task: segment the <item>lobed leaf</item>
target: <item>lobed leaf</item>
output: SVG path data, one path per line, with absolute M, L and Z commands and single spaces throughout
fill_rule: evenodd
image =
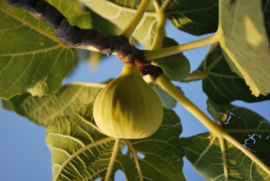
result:
M 261 165 L 257 164 L 240 150 L 233 145 L 230 141 L 221 139 L 220 140 L 219 135 L 215 135 L 211 133 L 204 133 L 188 138 L 182 138 L 182 142 L 187 158 L 191 163 L 196 171 L 200 174 L 207 180 L 266 180 L 264 181 L 270 180 L 270 175 L 262 169 Z M 227 104 L 225 105 L 218 105 L 208 100 L 208 110 L 215 120 L 217 122 L 234 138 L 241 143 L 263 162 L 266 166 L 270 167 L 270 160 L 269 156 L 270 146 L 270 141 L 269 137 L 270 131 L 270 122 L 266 120 L 256 113 L 248 109 Z M 224 147 L 224 152 L 221 151 Z
M 225 55 L 226 59 L 233 71 L 245 79 L 246 84 L 249 85 L 253 95 L 259 96 L 259 94 L 266 95 L 270 92 L 270 78 L 269 74 L 270 68 L 269 60 L 270 56 L 269 49 L 269 44 L 265 27 L 264 26 L 264 21 L 261 1 L 248 0 L 242 1 L 228 1 L 220 1 L 220 21 L 220 33 L 221 31 L 220 43 Z
M 1 0 L 0 3 L 0 20 L 1 24 L 0 31 L 0 41 L 4 46 L 0 46 L 0 97 L 7 99 L 25 92 L 29 92 L 33 95 L 41 96 L 58 90 L 64 77 L 70 73 L 77 61 L 75 57 L 76 56 L 70 46 L 60 41 L 53 33 L 47 24 L 35 18 L 23 9 L 15 8 L 8 5 L 5 1 Z M 89 28 L 91 21 L 89 14 L 78 10 L 73 4 L 73 1 L 57 0 L 48 1 L 58 8 L 71 22 L 71 23 L 82 27 L 83 28 Z
M 94 180 L 98 178 L 105 179 L 108 169 L 112 170 L 110 177 L 109 175 L 110 180 L 114 180 L 114 174 L 119 169 L 124 172 L 128 180 L 185 180 L 182 171 L 183 162 L 182 158 L 184 155 L 178 140 L 182 130 L 178 116 L 172 111 L 164 109 L 164 118 L 163 123 L 159 130 L 153 135 L 148 138 L 137 140 L 125 140 L 129 150 L 127 154 L 123 154 L 118 150 L 116 157 L 113 157 L 113 153 L 118 146 L 115 138 L 108 137 L 100 133 L 94 122 L 92 115 L 92 103 L 89 103 L 87 110 L 84 114 L 75 113 L 69 116 L 60 118 L 48 127 L 47 132 L 46 142 L 52 154 L 53 174 L 53 180 Z M 138 153 L 144 154 L 144 158 L 138 157 Z
M 21 115 L 26 117 L 31 120 L 35 123 L 46 127 L 54 122 L 55 119 L 65 116 L 68 116 L 81 110 L 85 108 L 85 106 L 94 101 L 99 91 L 105 86 L 101 84 L 99 85 L 87 85 L 87 83 L 82 84 L 75 84 L 65 85 L 60 88 L 58 92 L 51 94 L 48 96 L 44 96 L 40 98 L 35 96 L 35 97 L 28 93 L 24 94 L 20 96 L 16 96 L 7 101 L 12 107 L 13 111 Z
M 202 86 L 203 84 L 203 90 L 212 101 L 216 103 L 221 104 L 229 103 L 235 100 L 241 100 L 247 102 L 256 102 L 270 99 L 270 95 L 266 96 L 261 95 L 258 97 L 253 96 L 251 92 L 243 79 L 235 73 L 231 71 L 230 67 L 226 61 L 221 48 L 219 44 L 216 44 L 211 47 L 206 57 L 203 61 L 201 65 L 196 72 L 204 72 L 208 75 L 203 78 Z

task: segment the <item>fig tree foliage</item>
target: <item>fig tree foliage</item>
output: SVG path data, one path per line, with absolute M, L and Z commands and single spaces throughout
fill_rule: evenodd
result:
M 234 105 L 232 101 L 239 100 L 250 103 L 270 100 L 270 50 L 269 46 L 270 26 L 270 0 L 120 0 L 0 0 L 0 95 L 2 108 L 16 113 L 27 118 L 34 123 L 46 127 L 46 143 L 52 154 L 52 173 L 54 181 L 83 180 L 115 180 L 115 173 L 120 169 L 129 181 L 175 181 L 186 180 L 183 171 L 183 157 L 187 158 L 195 170 L 206 180 L 270 180 L 270 122 L 252 110 Z M 62 85 L 63 79 L 71 74 L 79 62 L 86 59 L 97 64 L 101 61 L 109 61 L 101 55 L 116 56 L 123 62 L 123 73 L 118 78 L 101 83 L 78 82 Z M 179 81 L 181 86 L 198 80 L 202 80 L 202 90 L 207 96 L 207 111 L 211 115 L 211 119 L 191 102 L 178 87 L 174 86 L 170 81 Z M 206 126 L 210 131 L 189 137 L 182 137 L 182 122 L 190 121 L 183 117 L 179 118 L 173 109 L 177 101 L 198 119 L 198 123 Z M 194 35 L 208 35 L 205 38 L 179 45 L 175 40 L 166 36 L 165 27 L 166 23 L 170 23 L 179 30 Z M 206 56 L 197 55 L 202 61 L 200 66 L 195 70 L 191 70 L 190 62 L 183 52 L 189 50 L 199 48 L 208 45 L 212 45 Z M 141 50 L 135 46 L 143 45 L 145 49 Z M 127 154 L 121 151 L 127 147 Z

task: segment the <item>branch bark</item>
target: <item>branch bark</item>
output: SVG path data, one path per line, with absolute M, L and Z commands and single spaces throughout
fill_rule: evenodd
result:
M 90 29 L 82 29 L 76 26 L 72 26 L 68 21 L 66 17 L 59 12 L 56 8 L 44 0 L 6 0 L 10 5 L 16 7 L 25 9 L 37 19 L 41 20 L 51 26 L 55 33 L 55 34 L 60 40 L 69 44 L 72 46 L 93 46 L 102 53 L 107 55 L 111 55 L 112 53 L 116 53 L 121 60 L 126 63 L 135 63 L 139 68 L 142 74 L 154 74 L 157 72 L 156 68 L 148 63 L 144 58 L 143 52 L 134 46 L 129 43 L 129 39 L 121 35 L 108 36 L 103 34 L 102 32 L 94 28 Z

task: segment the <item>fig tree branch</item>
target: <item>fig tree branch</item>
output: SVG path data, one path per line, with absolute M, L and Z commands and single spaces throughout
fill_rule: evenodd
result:
M 31 14 L 37 19 L 41 20 L 51 26 L 55 33 L 55 34 L 61 41 L 66 42 L 72 46 L 92 46 L 100 52 L 109 56 L 113 53 L 116 53 L 121 60 L 126 63 L 135 63 L 138 67 L 142 74 L 150 74 L 154 75 L 158 73 L 155 72 L 160 72 L 159 68 L 156 67 L 145 61 L 144 56 L 142 51 L 138 49 L 134 46 L 129 43 L 129 39 L 124 36 L 120 35 L 109 36 L 105 35 L 99 30 L 93 28 L 91 29 L 82 29 L 76 26 L 72 26 L 68 21 L 66 17 L 59 12 L 56 8 L 44 0 L 5 0 L 12 6 L 22 8 L 29 12 Z M 144 2 L 147 4 L 147 1 Z
M 137 58 L 142 59 L 143 57 L 142 52 L 132 45 L 130 45 L 128 39 L 123 36 L 106 36 L 100 31 L 94 28 L 90 29 L 82 29 L 76 26 L 71 26 L 66 17 L 61 14 L 56 8 L 44 0 L 6 0 L 9 4 L 9 5 L 25 9 L 36 18 L 43 21 L 52 27 L 56 35 L 61 41 L 66 42 L 72 46 L 93 46 L 102 53 L 109 55 L 115 52 L 119 52 L 126 55 L 132 54 L 131 59 L 135 59 Z

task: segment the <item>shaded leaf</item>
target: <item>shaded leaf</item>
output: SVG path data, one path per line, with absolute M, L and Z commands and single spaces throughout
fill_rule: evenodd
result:
M 16 96 L 12 98 L 8 101 L 12 106 L 14 112 L 26 117 L 31 120 L 35 123 L 46 127 L 52 123 L 56 119 L 60 117 L 67 116 L 79 111 L 85 107 L 88 104 L 94 101 L 96 97 L 99 92 L 105 85 L 100 84 L 100 85 L 95 84 L 93 85 L 87 85 L 87 83 L 82 84 L 75 84 L 65 85 L 60 88 L 58 92 L 51 94 L 48 96 L 44 96 L 40 98 L 38 97 L 33 97 L 31 94 L 27 93 L 20 96 Z
M 269 60 L 270 56 L 269 49 L 269 45 L 265 27 L 264 28 L 263 14 L 261 5 L 261 1 L 248 0 L 244 1 L 236 1 L 231 4 L 230 1 L 221 1 L 220 7 L 221 26 L 220 28 L 221 32 L 220 43 L 225 55 L 225 57 L 233 71 L 245 79 L 246 84 L 249 85 L 253 95 L 259 96 L 259 94 L 266 95 L 270 92 L 270 78 L 269 74 L 270 70 L 270 65 Z
M 171 23 L 177 28 L 188 33 L 195 35 L 200 35 L 208 33 L 214 32 L 217 30 L 218 24 L 218 0 L 206 0 L 208 1 L 200 0 L 176 0 L 174 1 L 169 1 L 168 5 L 166 6 L 165 11 L 166 14 Z M 162 4 L 163 0 L 158 0 L 159 4 Z
M 110 177 L 109 175 L 110 180 L 114 180 L 114 174 L 119 169 L 124 172 L 128 180 L 140 180 L 141 177 L 144 180 L 185 180 L 182 172 L 183 160 L 183 151 L 179 142 L 179 136 L 182 130 L 181 125 L 175 126 L 180 120 L 174 112 L 169 110 L 164 110 L 164 118 L 163 123 L 159 130 L 153 135 L 148 138 L 136 140 L 125 140 L 128 146 L 129 151 L 124 156 L 119 149 L 115 159 L 113 156 L 113 150 L 119 146 L 114 138 L 108 137 L 99 132 L 95 125 L 92 115 L 92 103 L 89 103 L 87 112 L 80 114 L 75 114 L 58 119 L 48 127 L 47 132 L 46 142 L 52 154 L 53 174 L 54 180 L 94 180 L 97 178 L 105 179 L 108 169 L 112 170 Z M 136 155 L 141 152 L 145 158 L 140 158 Z
M 270 175 L 262 169 L 261 165 L 257 164 L 243 152 L 232 144 L 229 140 L 225 140 L 222 143 L 219 135 L 215 135 L 211 133 L 203 133 L 192 137 L 181 139 L 187 158 L 191 163 L 196 171 L 200 174 L 207 180 L 226 180 L 225 175 L 225 170 L 228 174 L 227 180 L 263 180 L 267 181 L 270 180 Z M 220 106 L 208 100 L 208 112 L 214 117 L 215 121 L 220 123 L 230 135 L 241 143 L 262 161 L 266 166 L 270 167 L 270 159 L 269 155 L 270 147 L 270 141 L 269 137 L 270 131 L 270 123 L 258 114 L 245 108 L 234 106 L 229 104 Z M 223 157 L 221 149 L 223 146 L 226 157 Z M 255 142 L 252 142 L 254 138 Z
M 223 104 L 231 102 L 235 100 L 241 100 L 247 102 L 256 102 L 270 99 L 270 95 L 266 96 L 261 95 L 258 97 L 253 96 L 249 88 L 246 84 L 244 80 L 235 73 L 231 71 L 230 67 L 226 61 L 221 48 L 219 44 L 216 44 L 211 47 L 206 57 L 197 71 L 197 72 L 201 71 L 205 71 L 207 76 L 203 78 L 203 90 L 212 101 L 219 104 Z
M 11 7 L 3 0 L 0 3 L 0 20 L 1 24 L 0 31 L 0 42 L 6 46 L 0 46 L 0 97 L 8 99 L 16 95 L 21 94 L 27 91 L 33 95 L 41 96 L 52 92 L 58 90 L 64 77 L 70 73 L 76 63 L 76 56 L 70 46 L 60 41 L 53 33 L 50 27 L 45 23 L 36 19 L 23 9 Z M 91 20 L 89 15 L 76 9 L 71 3 L 71 1 L 57 0 L 51 0 L 50 2 L 58 8 L 63 14 L 67 16 L 72 23 L 86 28 L 90 27 Z
M 173 55 L 158 59 L 156 62 L 156 65 L 162 69 L 164 73 L 169 79 L 177 81 L 181 81 L 189 75 L 190 69 L 190 64 L 187 58 L 181 53 Z M 163 39 L 162 48 L 173 46 L 178 44 L 176 43 L 178 42 L 170 38 L 166 37 Z
M 157 94 L 158 95 L 160 100 L 161 100 L 163 107 L 167 108 L 168 109 L 173 109 L 176 105 L 177 101 L 169 94 L 166 92 L 161 88 L 152 82 L 150 81 L 152 80 L 146 80 L 151 77 L 145 78 L 144 76 L 144 79 L 153 90 L 154 88 L 154 90 Z M 180 87 L 177 87 L 178 89 L 182 91 Z
M 176 105 L 177 101 L 169 94 L 162 89 L 156 86 L 154 89 L 155 91 L 158 95 L 162 103 L 163 107 L 167 108 L 168 109 L 173 109 Z
M 269 40 L 270 34 L 270 1 L 268 0 L 262 0 L 262 8 L 264 15 L 264 24 L 266 28 L 267 33 L 269 42 L 270 42 L 270 38 Z
M 12 107 L 8 101 L 3 99 L 1 99 L 1 107 L 4 109 L 11 111 L 13 111 L 12 108 Z

